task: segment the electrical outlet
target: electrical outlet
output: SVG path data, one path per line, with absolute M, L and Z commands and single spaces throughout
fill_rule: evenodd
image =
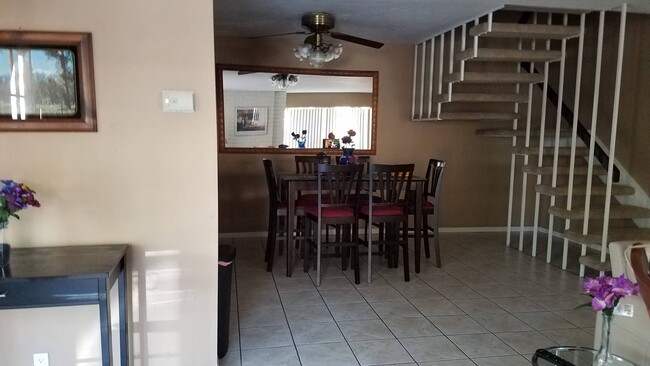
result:
M 34 366 L 49 366 L 49 358 L 48 353 L 36 353 L 34 354 L 33 355 L 33 362 Z

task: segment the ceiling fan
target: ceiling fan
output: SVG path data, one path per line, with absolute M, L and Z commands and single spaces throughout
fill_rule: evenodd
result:
M 301 60 L 308 60 L 312 66 L 319 67 L 325 63 L 337 58 L 342 53 L 342 46 L 328 43 L 324 41 L 323 36 L 326 35 L 332 38 L 350 42 L 378 49 L 385 44 L 375 41 L 338 32 L 331 31 L 335 25 L 335 17 L 331 14 L 324 12 L 310 12 L 302 16 L 302 26 L 306 31 L 294 32 L 256 37 L 252 38 L 261 38 L 297 34 L 304 34 L 308 35 L 305 39 L 303 44 L 297 46 L 294 50 L 295 56 Z

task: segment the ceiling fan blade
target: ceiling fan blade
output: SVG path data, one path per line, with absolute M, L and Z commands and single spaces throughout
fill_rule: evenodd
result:
M 374 48 L 379 49 L 385 44 L 382 43 L 366 39 L 342 33 L 334 32 L 330 32 L 330 36 L 333 38 L 342 40 Z
M 251 37 L 248 38 L 251 39 L 257 39 L 273 37 L 289 35 L 306 34 L 310 34 L 304 31 L 295 31 L 297 32 L 292 32 L 276 34 L 259 36 Z

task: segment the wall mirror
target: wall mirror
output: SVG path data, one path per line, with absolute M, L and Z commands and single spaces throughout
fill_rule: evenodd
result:
M 361 154 L 376 154 L 377 91 L 378 71 L 326 70 L 240 65 L 217 64 L 217 109 L 219 152 L 228 153 L 264 153 L 305 154 L 323 152 L 334 155 L 343 147 L 353 147 Z M 354 131 L 351 144 L 342 143 L 350 130 Z

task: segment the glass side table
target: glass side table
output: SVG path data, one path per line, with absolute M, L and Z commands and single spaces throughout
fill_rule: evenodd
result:
M 592 366 L 593 359 L 597 352 L 596 350 L 590 348 L 567 346 L 562 346 L 558 347 L 551 347 L 541 350 L 539 350 L 533 355 L 532 362 L 533 366 L 548 366 L 552 365 L 561 366 Z M 618 356 L 613 355 L 613 362 L 609 365 L 614 366 L 638 366 L 633 363 L 626 360 Z M 549 351 L 547 353 L 542 351 Z

